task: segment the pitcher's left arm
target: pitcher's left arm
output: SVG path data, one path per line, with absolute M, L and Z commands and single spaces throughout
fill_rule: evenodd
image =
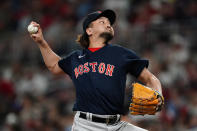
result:
M 161 84 L 158 78 L 153 75 L 147 68 L 144 68 L 140 74 L 138 78 L 138 80 L 139 80 L 145 84 L 147 86 L 152 88 L 160 93 L 161 96 L 162 94 L 162 89 Z

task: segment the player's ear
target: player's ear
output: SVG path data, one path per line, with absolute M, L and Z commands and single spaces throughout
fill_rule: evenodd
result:
M 92 31 L 93 32 L 91 27 L 90 27 L 86 29 L 86 31 L 89 36 L 92 35 Z

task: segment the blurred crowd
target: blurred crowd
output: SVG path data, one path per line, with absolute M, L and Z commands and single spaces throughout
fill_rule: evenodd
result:
M 31 39 L 27 31 L 28 24 L 32 21 L 36 21 L 41 25 L 45 38 L 48 42 L 53 50 L 60 56 L 64 56 L 74 50 L 81 48 L 75 41 L 78 34 L 82 33 L 82 25 L 83 17 L 93 11 L 108 9 L 113 9 L 117 15 L 117 20 L 114 26 L 115 32 L 115 36 L 112 43 L 121 45 L 135 51 L 142 57 L 150 60 L 149 70 L 160 79 L 163 89 L 163 94 L 165 98 L 165 105 L 163 110 L 154 116 L 131 116 L 128 111 L 129 85 L 135 78 L 128 76 L 128 79 L 125 98 L 125 113 L 122 119 L 152 131 L 197 131 L 197 33 L 197 0 L 31 0 L 1 0 L 0 3 L 0 131 L 70 131 L 72 126 L 73 116 L 72 107 L 75 100 L 75 89 L 70 79 L 67 75 L 63 76 L 54 76 L 46 69 L 39 50 L 36 44 Z

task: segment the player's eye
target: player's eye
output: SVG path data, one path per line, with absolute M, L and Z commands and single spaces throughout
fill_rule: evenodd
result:
M 99 23 L 104 24 L 104 21 L 100 21 Z

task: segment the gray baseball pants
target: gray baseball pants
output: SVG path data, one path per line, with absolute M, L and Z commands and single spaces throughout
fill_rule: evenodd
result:
M 94 122 L 91 121 L 92 115 L 92 113 L 87 113 L 87 119 L 84 119 L 79 117 L 80 113 L 78 110 L 77 113 L 75 115 L 73 125 L 72 127 L 72 131 L 148 131 L 146 130 L 141 128 L 133 125 L 127 122 L 123 121 L 116 122 L 116 123 L 112 125 L 110 124 Z M 109 117 L 109 115 L 95 115 L 94 113 L 94 117 L 95 116 L 103 118 Z

